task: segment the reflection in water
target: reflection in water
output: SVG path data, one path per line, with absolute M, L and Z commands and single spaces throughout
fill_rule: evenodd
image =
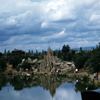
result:
M 11 76 L 13 77 L 6 76 L 8 77 L 4 76 L 0 76 L 0 100 L 32 100 L 30 99 L 35 100 L 53 100 L 51 99 L 56 100 L 81 100 L 81 92 L 84 91 L 85 91 L 86 86 L 80 82 L 77 82 L 77 83 L 72 80 L 74 79 L 68 78 L 59 78 L 55 77 L 39 76 L 35 76 L 31 77 L 33 76 L 28 77 L 24 76 Z
M 92 82 L 91 84 L 88 82 L 77 82 L 75 85 L 75 90 L 76 92 L 80 91 L 81 93 L 87 90 L 88 87 L 88 90 L 92 90 L 97 88 Z

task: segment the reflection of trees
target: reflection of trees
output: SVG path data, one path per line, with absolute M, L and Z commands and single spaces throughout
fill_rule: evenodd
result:
M 85 91 L 86 85 L 81 83 L 82 82 L 77 82 L 75 85 L 75 90 L 74 88 L 75 92 L 81 91 L 79 92 L 81 92 Z
M 7 82 L 7 77 L 5 76 L 0 76 L 0 91 L 2 86 L 3 87 L 6 86 Z
M 19 76 L 16 76 L 11 79 L 9 79 L 10 81 L 10 85 L 11 83 L 13 87 L 14 85 L 14 89 L 17 90 L 22 90 L 24 88 L 29 87 L 27 88 L 32 87 L 34 87 L 39 85 L 39 86 L 43 87 L 43 89 L 49 90 L 52 97 L 53 97 L 56 91 L 56 88 L 60 86 L 61 82 L 60 78 L 58 81 L 57 79 L 52 77 L 38 76 L 34 77 L 36 76 L 32 77 L 28 77 L 24 76 L 24 77 L 17 75 Z
M 75 92 L 81 91 L 79 92 L 83 92 L 87 89 L 85 88 L 88 87 L 88 90 L 92 90 L 97 88 L 96 87 L 94 84 L 90 83 L 92 84 L 87 83 L 89 82 L 85 83 L 77 82 L 75 85 L 75 90 L 74 88 Z
M 17 90 L 22 90 L 23 88 L 23 84 L 22 80 L 21 80 L 19 75 L 17 76 L 16 76 L 10 81 L 10 85 L 11 83 L 13 87 L 14 85 L 14 89 Z
M 50 93 L 52 97 L 53 97 L 56 91 L 56 87 L 57 89 L 61 84 L 66 82 L 68 80 L 69 82 L 69 79 L 64 78 L 60 79 L 62 78 L 53 77 L 47 76 L 49 77 L 42 76 L 38 76 L 40 75 L 36 76 L 34 74 L 33 78 L 31 75 L 30 77 L 17 75 L 18 76 L 11 76 L 6 78 L 6 75 L 4 78 L 0 77 L 0 87 L 6 86 L 7 82 L 8 82 L 14 86 L 14 90 L 22 90 L 23 88 L 39 86 L 43 87 L 44 90 L 49 90 Z
M 28 88 L 33 86 L 37 86 L 38 84 L 38 79 L 37 78 L 33 79 L 30 77 L 28 77 L 24 76 L 26 77 L 21 77 L 18 75 L 19 76 L 15 76 L 12 80 L 11 78 L 10 84 L 12 84 L 13 85 L 15 90 L 20 90 L 24 88 L 22 87 L 28 87 Z

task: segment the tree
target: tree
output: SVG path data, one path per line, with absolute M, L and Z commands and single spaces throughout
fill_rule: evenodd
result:
M 71 55 L 75 55 L 75 50 L 71 50 Z
M 11 55 L 11 53 L 8 49 L 7 55 Z
M 70 49 L 69 45 L 66 46 L 65 44 L 62 49 L 62 53 L 67 53 L 71 50 Z
M 1 58 L 0 61 L 0 72 L 2 72 L 6 71 L 7 65 L 5 60 Z
M 94 69 L 95 73 L 96 72 L 100 71 L 100 52 L 96 54 L 91 57 L 90 62 L 90 67 Z
M 31 50 L 31 54 L 33 54 L 33 50 Z
M 53 55 L 56 56 L 56 52 L 54 51 L 53 50 Z
M 71 61 L 72 60 L 72 56 L 70 52 L 66 55 L 68 55 L 68 61 Z
M 36 54 L 38 54 L 38 50 L 36 48 Z
M 63 60 L 68 60 L 68 54 L 70 50 L 70 49 L 69 45 L 66 46 L 65 44 L 62 49 Z
M 58 51 L 58 58 L 61 58 L 61 53 L 62 55 L 60 48 Z
M 31 69 L 31 64 L 27 62 L 24 61 L 22 65 L 18 67 L 20 67 L 25 69 L 28 68 L 26 69 Z
M 6 54 L 6 48 L 4 51 L 4 54 Z
M 10 60 L 9 63 L 13 65 L 14 69 L 19 63 L 21 63 L 23 57 L 18 55 L 13 56 Z
M 80 51 L 82 52 L 82 47 L 80 47 Z
M 79 69 L 84 67 L 84 65 L 88 58 L 87 57 L 84 53 L 77 53 L 79 54 L 75 55 L 74 54 L 73 61 L 77 69 L 78 68 Z
M 30 56 L 31 53 L 29 49 L 28 53 Z
M 89 66 L 90 70 L 92 67 L 95 72 L 99 72 L 100 70 L 100 46 L 98 44 L 96 47 L 92 52 L 92 54 L 89 61 L 90 63 L 89 62 Z M 87 63 L 86 62 L 86 64 L 87 64 Z

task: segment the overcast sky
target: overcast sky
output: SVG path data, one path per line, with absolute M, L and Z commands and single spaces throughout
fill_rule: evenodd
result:
M 26 51 L 31 50 L 36 51 L 36 48 L 38 51 L 47 50 L 48 48 L 48 40 L 50 46 L 52 50 L 58 49 L 62 49 L 63 44 L 68 44 L 71 48 L 84 47 L 89 47 L 96 46 L 100 41 L 100 0 L 0 0 L 0 52 L 4 52 L 4 49 L 12 51 L 16 48 L 16 49 L 20 49 Z

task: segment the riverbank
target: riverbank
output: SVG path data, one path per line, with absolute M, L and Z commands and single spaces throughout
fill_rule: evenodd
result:
M 96 84 L 100 83 L 100 72 L 98 75 L 98 80 L 94 79 L 94 75 L 92 74 L 90 74 L 86 71 L 78 71 L 78 73 L 74 73 L 73 71 L 69 72 L 65 72 L 60 74 L 65 74 L 70 77 L 74 77 L 82 79 L 80 78 L 84 76 L 84 75 L 89 76 L 90 80 Z M 17 71 L 13 69 L 12 72 L 13 75 L 27 75 L 27 73 L 28 73 L 32 74 L 30 73 L 39 74 L 43 74 L 47 73 L 50 77 L 52 73 L 50 72 L 17 72 Z M 8 75 L 8 72 L 4 72 L 3 74 Z M 56 72 L 55 74 L 57 74 Z
M 75 77 L 81 79 L 81 77 L 86 76 L 84 75 L 89 76 L 91 82 L 95 82 L 93 83 L 97 85 L 100 83 L 100 72 L 98 75 L 98 80 L 96 79 L 94 79 L 94 74 L 90 74 L 86 71 L 80 71 L 77 73 L 70 72 L 62 73 L 60 74 L 65 74 L 70 77 Z M 45 74 L 46 73 L 50 76 L 52 73 L 51 72 L 42 72 L 42 74 Z M 40 74 L 41 72 L 37 73 L 35 74 Z M 57 73 L 56 72 L 56 74 L 57 74 Z
M 78 71 L 80 72 L 73 74 L 75 73 L 68 73 L 66 74 L 70 76 L 68 77 L 74 77 L 72 76 L 80 77 L 80 78 L 84 76 L 84 75 L 89 76 L 90 80 L 91 81 L 95 83 L 93 84 L 99 85 L 100 81 L 100 72 L 98 75 L 98 80 L 96 79 L 94 79 L 94 75 L 92 74 L 87 73 L 89 72 L 83 71 L 84 72 L 80 71 L 82 72 Z

